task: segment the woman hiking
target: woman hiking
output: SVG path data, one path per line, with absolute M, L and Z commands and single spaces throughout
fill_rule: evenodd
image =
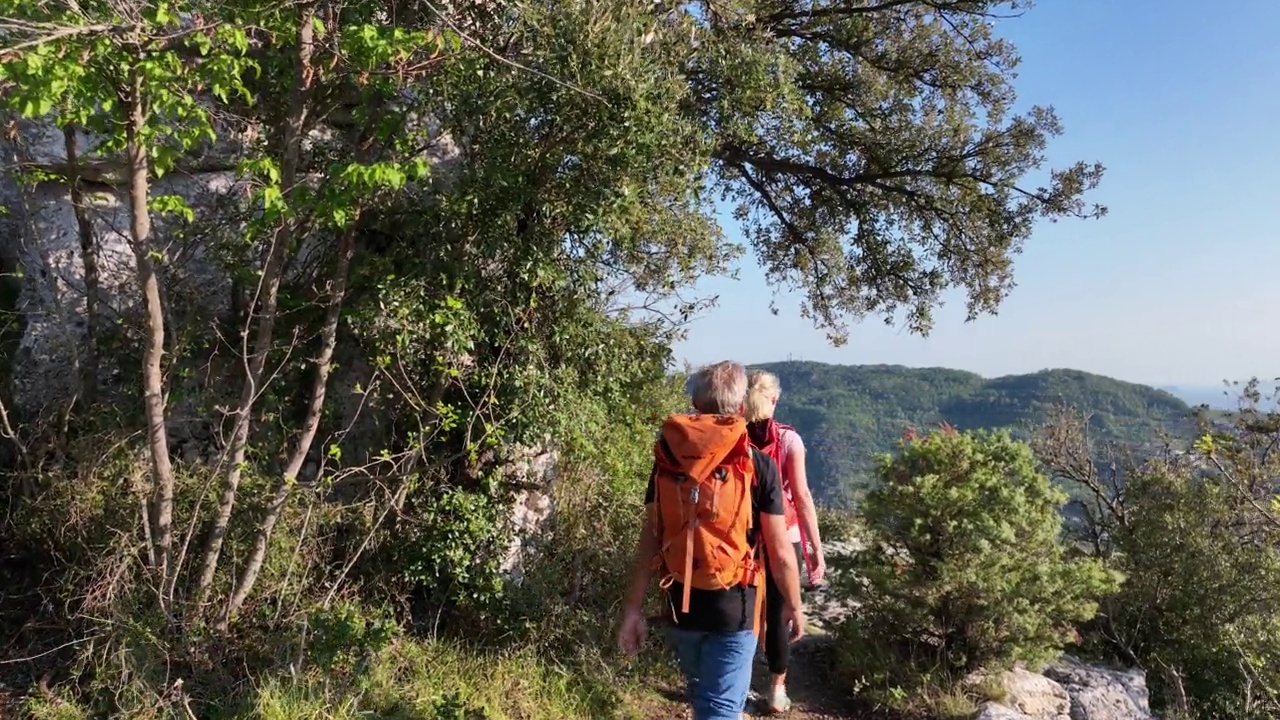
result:
M 749 386 L 744 408 L 744 415 L 750 440 L 757 449 L 773 458 L 781 473 L 788 539 L 796 552 L 797 564 L 807 570 L 809 587 L 821 586 L 825 573 L 825 566 L 815 507 L 807 481 L 805 466 L 805 448 L 800 436 L 795 430 L 774 420 L 774 412 L 781 393 L 779 379 L 770 372 L 755 370 L 749 373 Z M 766 612 L 765 647 L 768 666 L 772 676 L 771 689 L 765 701 L 768 712 L 775 714 L 788 711 L 792 705 L 786 691 L 786 678 L 790 657 L 788 630 L 781 614 L 785 606 L 783 591 L 775 584 L 773 572 L 766 574 Z

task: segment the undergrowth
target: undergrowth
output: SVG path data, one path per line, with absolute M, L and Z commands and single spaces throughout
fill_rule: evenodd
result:
M 216 706 L 196 707 L 190 698 L 155 707 L 150 713 L 134 709 L 130 718 L 189 718 L 187 707 L 197 716 L 211 720 L 342 720 L 375 717 L 391 720 L 528 720 L 630 718 L 623 698 L 629 684 L 603 672 L 590 677 L 556 665 L 532 646 L 500 652 L 479 651 L 447 641 L 417 640 L 401 636 L 371 657 L 362 658 L 353 668 L 336 671 L 331 665 L 313 664 L 293 671 L 245 678 L 240 695 L 221 699 Z M 102 716 L 73 699 L 51 691 L 27 700 L 24 713 L 34 720 L 78 720 Z

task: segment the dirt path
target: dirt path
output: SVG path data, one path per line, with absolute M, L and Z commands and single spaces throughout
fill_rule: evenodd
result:
M 759 699 L 768 688 L 769 673 L 762 653 L 757 655 L 753 671 L 753 690 L 747 705 L 748 718 L 780 717 L 786 720 L 873 720 L 873 718 L 854 709 L 848 684 L 836 675 L 834 650 L 828 630 L 849 613 L 850 609 L 835 602 L 831 594 L 825 593 L 805 594 L 806 609 L 811 632 L 793 647 L 787 690 L 794 704 L 789 712 L 780 716 L 757 714 L 765 709 Z M 679 720 L 690 716 L 683 689 L 674 681 L 667 686 L 656 688 L 656 697 L 646 704 L 641 716 L 646 720 Z
M 757 656 L 753 674 L 753 691 L 747 707 L 748 718 L 779 717 L 789 720 L 871 720 L 853 710 L 847 687 L 833 674 L 834 658 L 829 636 L 814 634 L 803 639 L 793 647 L 792 668 L 789 674 L 789 694 L 793 701 L 793 709 L 780 717 L 763 715 L 763 706 L 758 700 L 768 686 L 769 674 L 762 654 Z M 656 688 L 655 696 L 644 704 L 643 719 L 648 720 L 679 720 L 690 716 L 683 689 L 673 682 L 669 685 Z
M 793 702 L 793 708 L 785 717 L 794 720 L 863 720 L 863 716 L 854 713 L 848 685 L 835 674 L 835 658 L 830 636 L 815 634 L 803 639 L 793 647 L 791 669 L 788 675 L 788 693 Z M 757 696 L 763 698 L 768 689 L 769 674 L 763 656 L 759 656 L 755 665 L 753 701 Z M 749 702 L 748 711 L 763 710 L 763 705 Z

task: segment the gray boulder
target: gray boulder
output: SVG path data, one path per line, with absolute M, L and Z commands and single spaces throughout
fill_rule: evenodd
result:
M 1124 670 L 1088 664 L 1069 656 L 1065 656 L 1039 674 L 1020 669 L 1003 673 L 996 678 L 1001 694 L 1000 700 L 983 703 L 973 720 L 1157 720 L 1150 710 L 1145 675 L 1141 670 Z M 978 683 L 982 678 L 976 675 L 970 683 Z
M 979 709 L 973 720 L 1034 720 L 1033 717 L 1017 711 L 996 702 L 986 702 Z
M 1155 720 L 1149 706 L 1149 696 L 1144 672 L 1137 670 L 1123 670 L 1088 664 L 1069 656 L 1066 656 L 1045 670 L 1044 674 L 1062 685 L 1067 691 L 1071 699 L 1070 720 Z

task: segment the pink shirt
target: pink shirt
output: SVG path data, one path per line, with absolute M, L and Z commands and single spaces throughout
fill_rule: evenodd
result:
M 792 430 L 780 429 L 778 441 L 781 449 L 782 467 L 778 469 L 783 478 L 784 493 L 791 493 L 790 478 L 787 473 L 787 469 L 791 461 L 792 453 L 804 450 L 804 445 L 800 435 Z M 800 526 L 798 522 L 797 525 L 788 529 L 788 541 L 794 544 L 801 542 Z

